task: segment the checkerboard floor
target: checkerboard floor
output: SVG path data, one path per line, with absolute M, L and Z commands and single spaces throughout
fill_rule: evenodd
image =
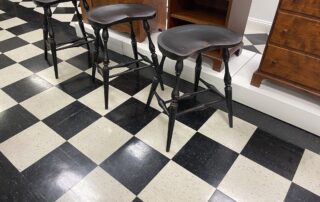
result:
M 44 60 L 42 42 L 41 15 L 31 1 L 15 1 L 0 0 L 0 201 L 177 201 L 320 201 L 320 138 L 314 135 L 249 108 L 238 103 L 234 103 L 236 117 L 233 130 L 228 127 L 225 103 L 218 103 L 214 108 L 201 112 L 196 112 L 180 117 L 175 127 L 171 151 L 165 153 L 165 147 L 168 118 L 161 111 L 154 99 L 150 111 L 145 111 L 145 105 L 151 82 L 152 71 L 143 71 L 141 81 L 137 83 L 134 75 L 119 77 L 111 81 L 110 94 L 110 110 L 104 110 L 102 80 L 92 84 L 90 74 L 91 70 L 87 65 L 87 50 L 82 47 L 58 52 L 59 62 L 60 78 L 55 80 L 52 66 Z M 63 40 L 75 34 L 72 27 L 59 16 L 54 22 L 57 39 Z M 164 74 L 165 91 L 159 91 L 162 97 L 169 98 L 174 77 Z M 182 103 L 182 108 L 211 99 L 212 95 L 203 95 L 194 100 Z M 129 58 L 110 51 L 112 63 L 118 63 Z M 193 89 L 191 84 L 183 80 L 181 93 L 186 93 Z M 266 38 L 257 36 L 247 37 L 252 42 Z M 72 13 L 69 9 L 60 9 L 59 4 L 55 11 Z

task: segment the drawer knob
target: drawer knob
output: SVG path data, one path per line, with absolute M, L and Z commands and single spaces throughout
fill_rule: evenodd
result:
M 278 63 L 278 61 L 277 60 L 273 60 L 270 62 L 274 65 Z
M 284 29 L 281 31 L 285 34 L 288 33 L 289 30 L 288 29 Z

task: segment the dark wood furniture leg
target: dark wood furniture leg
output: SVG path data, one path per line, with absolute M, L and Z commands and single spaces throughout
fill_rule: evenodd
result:
M 227 48 L 224 48 L 223 51 L 223 59 L 225 66 L 225 75 L 224 77 L 225 87 L 226 105 L 227 103 L 229 121 L 229 125 L 232 129 L 233 125 L 233 112 L 232 95 L 232 88 L 231 84 L 232 80 L 229 69 L 229 60 L 230 56 L 229 52 Z
M 44 15 L 46 16 L 47 20 L 48 29 L 50 45 L 51 50 L 53 59 L 53 63 L 55 74 L 56 79 L 58 79 L 58 72 L 57 59 L 57 55 L 56 44 L 55 37 L 53 29 L 52 20 L 52 12 L 50 6 L 45 6 L 44 9 Z
M 44 48 L 45 60 L 48 60 L 48 49 L 47 45 L 48 41 L 48 24 L 47 17 L 45 14 L 43 17 L 43 36 Z
M 95 82 L 95 77 L 97 69 L 99 64 L 98 60 L 100 44 L 101 39 L 100 36 L 100 29 L 98 28 L 93 28 L 94 30 L 95 37 L 94 46 L 94 50 L 93 57 L 94 55 L 93 61 L 94 59 L 93 63 L 94 62 L 92 70 L 92 81 Z
M 202 67 L 202 55 L 200 52 L 199 54 L 196 61 L 195 74 L 194 90 L 194 92 L 197 92 L 198 90 L 200 78 Z
M 82 15 L 80 13 L 78 9 L 77 2 L 77 0 L 72 0 L 72 2 L 74 6 L 76 13 L 76 14 L 78 21 L 81 32 L 84 39 L 87 42 L 86 47 L 87 45 L 88 55 L 88 66 L 90 67 L 92 66 L 91 55 L 90 46 L 88 42 L 87 34 L 86 34 L 84 26 L 83 21 Z
M 108 105 L 109 89 L 109 62 L 108 49 L 108 45 L 107 47 L 109 37 L 108 28 L 105 28 L 103 29 L 102 38 L 104 42 L 103 46 L 104 48 L 104 57 L 103 66 L 104 64 L 103 71 L 104 89 L 105 105 L 105 109 L 108 109 Z
M 164 86 L 161 75 L 161 71 L 159 67 L 158 57 L 155 51 L 155 47 L 153 43 L 151 38 L 150 27 L 148 21 L 149 20 L 143 20 L 144 29 L 147 35 L 147 36 L 149 43 L 149 49 L 151 53 L 152 60 L 155 67 L 156 72 L 158 75 L 159 80 L 160 84 L 162 90 L 164 90 Z
M 171 95 L 172 99 L 171 103 L 169 107 L 169 118 L 168 131 L 167 142 L 166 151 L 169 152 L 170 150 L 173 132 L 175 122 L 178 108 L 179 94 L 180 79 L 181 73 L 183 69 L 183 60 L 178 60 L 176 64 L 175 70 L 176 72 L 176 83 Z

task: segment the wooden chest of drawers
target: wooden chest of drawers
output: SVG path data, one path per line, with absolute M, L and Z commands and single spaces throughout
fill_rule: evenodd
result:
M 259 87 L 263 79 L 267 79 L 281 84 L 310 93 L 317 96 L 320 96 L 320 0 L 281 0 L 278 9 L 268 42 L 267 46 L 265 51 L 259 68 L 254 74 L 251 83 L 253 85 Z

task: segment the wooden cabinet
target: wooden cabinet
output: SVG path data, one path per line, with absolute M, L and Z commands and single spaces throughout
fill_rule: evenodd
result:
M 259 68 L 254 74 L 251 83 L 253 85 L 259 87 L 263 79 L 267 79 L 284 85 L 310 93 L 314 95 L 320 96 L 320 0 L 306 0 L 302 1 L 298 0 L 281 0 L 278 9 L 268 42 L 268 43 Z
M 206 24 L 224 26 L 242 35 L 244 34 L 245 29 L 251 5 L 251 0 L 169 0 L 168 17 L 168 28 L 192 23 L 197 24 Z M 221 66 L 222 62 L 222 52 L 218 50 L 219 51 L 212 51 L 205 54 L 214 60 L 213 69 L 220 71 L 222 70 Z M 243 44 L 230 50 L 230 53 L 240 55 Z
M 150 21 L 151 31 L 165 30 L 166 26 L 166 16 L 167 4 L 167 0 L 87 0 L 88 3 L 91 9 L 99 6 L 120 3 L 136 3 L 149 5 L 155 8 L 157 12 L 157 14 L 156 18 Z M 134 28 L 138 42 L 141 42 L 145 40 L 146 36 L 141 22 L 135 22 L 134 24 Z M 112 26 L 112 30 L 113 29 L 120 32 L 129 33 L 130 31 L 130 26 L 126 23 L 122 24 L 118 25 Z M 84 18 L 85 22 L 87 18 L 86 13 L 82 5 L 81 4 L 83 18 Z

